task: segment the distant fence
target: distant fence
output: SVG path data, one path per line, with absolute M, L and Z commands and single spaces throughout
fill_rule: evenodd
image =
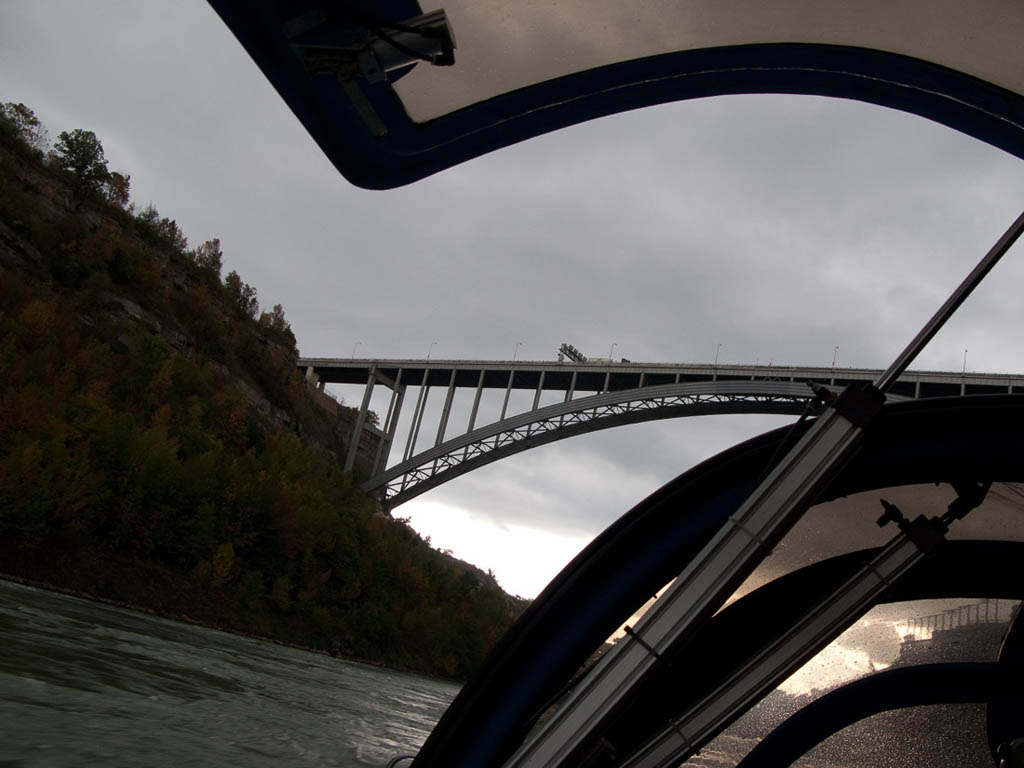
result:
M 950 630 L 972 625 L 1009 622 L 1019 608 L 1019 602 L 994 599 L 961 606 L 937 613 L 913 619 L 907 622 L 907 639 L 922 639 L 932 636 L 934 632 Z

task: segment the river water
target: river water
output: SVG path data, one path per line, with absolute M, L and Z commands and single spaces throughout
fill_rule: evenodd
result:
M 391 758 L 416 751 L 458 690 L 456 685 L 345 661 L 0 580 L 0 765 L 7 766 L 299 766 L 349 766 L 383 768 Z

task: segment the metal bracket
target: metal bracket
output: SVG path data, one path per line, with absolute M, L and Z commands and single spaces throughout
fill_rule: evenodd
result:
M 836 411 L 844 416 L 853 424 L 862 428 L 866 427 L 880 412 L 885 402 L 885 394 L 872 385 L 865 385 L 855 384 L 847 387 L 839 394 L 832 405 Z

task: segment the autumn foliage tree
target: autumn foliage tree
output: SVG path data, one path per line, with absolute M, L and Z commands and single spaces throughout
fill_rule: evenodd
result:
M 23 103 L 8 102 L 0 105 L 0 123 L 8 133 L 34 151 L 40 153 L 44 150 L 47 144 L 47 131 L 33 111 Z
M 161 216 L 154 205 L 150 203 L 139 213 L 135 216 L 135 220 L 144 238 L 156 241 L 163 241 L 180 253 L 185 253 L 188 244 L 186 237 L 174 220 Z
M 125 209 L 129 209 L 130 191 L 130 175 L 118 172 L 111 172 L 103 187 L 107 202 L 120 208 Z
M 220 241 L 217 237 L 203 243 L 190 253 L 191 257 L 198 266 L 219 282 L 221 276 L 223 253 L 220 246 Z
M 259 306 L 256 289 L 248 284 L 243 282 L 237 272 L 233 270 L 227 276 L 224 283 L 229 298 L 242 316 L 254 319 L 259 315 Z
M 98 190 L 106 183 L 110 176 L 102 145 L 94 132 L 81 129 L 76 129 L 70 132 L 62 131 L 58 136 L 58 140 L 54 145 L 52 156 L 54 165 L 58 168 L 67 171 L 72 175 L 76 188 Z

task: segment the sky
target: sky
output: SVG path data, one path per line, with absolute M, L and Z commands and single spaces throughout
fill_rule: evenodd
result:
M 55 139 L 59 131 L 85 127 L 100 137 L 112 170 L 130 172 L 133 200 L 176 220 L 193 245 L 219 236 L 229 269 L 257 288 L 262 307 L 281 303 L 305 356 L 409 357 L 554 360 L 559 343 L 570 342 L 590 356 L 621 356 L 640 361 L 749 363 L 846 366 L 884 368 L 1024 207 L 1024 162 L 917 116 L 843 100 L 775 95 L 722 97 L 660 106 L 577 125 L 497 152 L 401 189 L 375 193 L 353 187 L 338 174 L 213 11 L 200 1 L 6 0 L 0 7 L 0 101 L 24 102 L 36 111 Z M 421 496 L 395 510 L 436 545 L 495 573 L 508 591 L 532 598 L 580 548 L 624 512 L 680 472 L 741 440 L 787 421 L 781 417 L 725 416 L 679 419 L 613 429 L 552 444 L 487 466 Z M 928 370 L 1023 372 L 1024 353 L 1019 336 L 1024 253 L 1015 248 L 913 365 Z M 357 406 L 360 392 L 340 390 L 335 394 Z

